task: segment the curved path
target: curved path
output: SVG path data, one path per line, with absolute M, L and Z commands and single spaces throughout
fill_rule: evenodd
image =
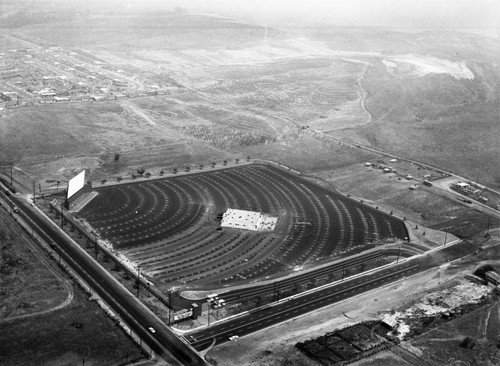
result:
M 358 85 L 361 90 L 360 108 L 362 109 L 366 116 L 365 121 L 363 121 L 362 125 L 370 123 L 372 120 L 372 116 L 370 112 L 366 109 L 366 100 L 368 96 L 368 94 L 364 87 L 363 88 L 362 82 L 367 72 L 370 65 L 369 63 L 365 62 L 365 66 L 362 73 L 361 74 L 357 79 L 357 81 Z
M 68 291 L 68 295 L 64 302 L 56 306 L 49 309 L 44 310 L 32 313 L 20 315 L 19 316 L 7 317 L 0 322 L 8 322 L 23 319 L 51 313 L 61 309 L 69 305 L 73 301 L 74 295 L 73 289 L 69 281 L 65 279 L 64 284 Z

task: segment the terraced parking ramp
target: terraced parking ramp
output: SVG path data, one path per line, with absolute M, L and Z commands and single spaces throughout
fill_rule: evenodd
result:
M 250 164 L 219 170 L 211 170 L 159 179 L 95 188 L 98 194 L 78 215 L 87 221 L 102 238 L 110 241 L 114 246 L 135 263 L 159 285 L 197 288 L 213 288 L 261 279 L 288 272 L 297 267 L 311 265 L 321 260 L 333 259 L 341 253 L 362 250 L 362 246 L 397 239 L 403 240 L 409 235 L 402 220 L 317 185 L 295 174 L 273 166 L 261 164 Z M 221 215 L 229 208 L 259 212 L 278 217 L 274 231 L 264 232 L 219 227 Z

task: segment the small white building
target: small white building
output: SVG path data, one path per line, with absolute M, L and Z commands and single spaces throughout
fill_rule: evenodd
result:
M 277 222 L 277 217 L 262 213 L 253 211 L 234 209 L 228 209 L 223 215 L 221 223 L 221 227 L 226 227 L 246 230 L 259 231 L 270 231 L 274 230 Z

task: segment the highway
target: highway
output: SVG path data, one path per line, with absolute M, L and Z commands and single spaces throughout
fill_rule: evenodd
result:
M 63 260 L 83 279 L 91 286 L 92 290 L 98 294 L 120 317 L 150 348 L 170 365 L 204 365 L 208 364 L 189 345 L 179 338 L 154 314 L 103 268 L 87 253 L 53 223 L 23 199 L 16 195 L 6 196 L 4 187 L 0 184 L 2 190 L 0 194 L 4 201 L 8 203 L 11 208 L 16 204 L 20 211 L 15 214 L 32 227 L 33 231 L 53 247 L 57 248 Z M 154 328 L 154 332 L 149 329 Z
M 216 339 L 216 344 L 226 342 L 233 335 L 243 336 L 269 326 L 274 325 L 323 307 L 332 304 L 395 281 L 404 277 L 412 275 L 418 272 L 421 264 L 410 261 L 396 266 L 390 267 L 378 272 L 342 282 L 336 285 L 286 299 L 261 308 L 221 323 L 217 323 L 212 326 L 186 334 L 185 337 L 195 349 L 201 350 L 207 347 Z
M 279 298 L 279 293 L 293 290 L 299 284 L 304 284 L 313 281 L 318 278 L 326 277 L 335 273 L 339 274 L 352 267 L 371 261 L 382 258 L 389 253 L 382 250 L 378 250 L 351 257 L 350 257 L 327 266 L 297 274 L 289 277 L 276 279 L 275 281 L 270 281 L 266 284 L 257 285 L 252 287 L 247 287 L 226 292 L 222 291 L 217 292 L 219 296 L 224 299 L 227 304 L 242 302 L 250 300 L 259 296 L 264 296 L 273 293 Z M 404 257 L 412 255 L 415 253 L 408 254 L 402 251 L 401 256 Z M 395 254 L 397 255 L 397 250 Z
M 271 304 L 230 319 L 212 324 L 212 326 L 198 329 L 185 334 L 185 338 L 196 350 L 202 350 L 210 346 L 215 339 L 217 344 L 229 341 L 229 337 L 235 335 L 240 337 L 270 326 L 310 312 L 328 305 L 334 304 L 343 300 L 413 275 L 438 266 L 445 256 L 449 260 L 454 260 L 473 253 L 475 248 L 466 242 L 460 242 L 452 246 L 445 247 L 440 250 L 441 255 L 437 256 L 433 253 L 424 254 L 378 270 L 332 285 L 326 285 L 321 288 L 309 291 Z M 381 291 L 373 296 L 383 296 Z

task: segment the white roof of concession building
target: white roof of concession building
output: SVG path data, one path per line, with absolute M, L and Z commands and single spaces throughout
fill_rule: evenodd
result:
M 226 227 L 249 230 L 258 231 L 270 231 L 274 230 L 277 221 L 277 217 L 264 214 L 259 212 L 235 209 L 228 209 L 224 214 L 221 222 L 221 226 Z

